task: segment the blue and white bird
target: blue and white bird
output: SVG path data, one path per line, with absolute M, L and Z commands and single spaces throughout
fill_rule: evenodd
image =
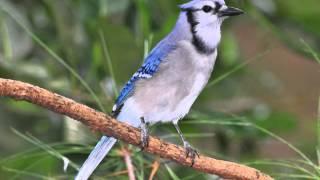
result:
M 152 124 L 160 122 L 171 122 L 177 130 L 182 140 L 188 156 L 194 159 L 197 153 L 184 138 L 178 125 L 179 120 L 183 118 L 189 111 L 194 102 L 207 83 L 213 70 L 217 55 L 217 50 L 221 37 L 221 27 L 222 23 L 227 17 L 239 15 L 243 13 L 240 9 L 229 7 L 225 4 L 224 0 L 193 0 L 180 6 L 181 12 L 174 28 L 150 53 L 145 60 L 143 64 L 123 88 L 113 107 L 113 116 L 120 121 L 125 122 L 135 127 L 141 127 L 141 140 L 143 148 L 148 145 L 148 124 Z M 75 180 L 87 180 L 93 172 L 115 144 L 117 141 L 115 138 L 103 136 L 81 168 Z

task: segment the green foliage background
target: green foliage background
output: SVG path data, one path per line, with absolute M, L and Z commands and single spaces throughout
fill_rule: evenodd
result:
M 191 142 L 201 152 L 215 157 L 251 165 L 279 178 L 288 179 L 298 178 L 311 179 L 319 179 L 319 168 L 317 164 L 317 140 L 316 117 L 320 87 L 319 74 L 320 24 L 319 0 L 307 0 L 302 2 L 297 0 L 230 0 L 226 3 L 243 9 L 247 12 L 244 16 L 227 20 L 223 28 L 223 39 L 219 52 L 219 59 L 210 83 L 194 106 L 192 111 L 182 123 L 183 131 Z M 20 80 L 41 86 L 86 104 L 101 111 L 109 112 L 120 88 L 140 65 L 148 51 L 171 30 L 174 25 L 179 12 L 177 5 L 186 2 L 177 0 L 69 0 L 62 1 L 45 0 L 0 0 L 0 77 Z M 84 127 L 64 117 L 23 102 L 17 102 L 7 98 L 0 98 L 0 179 L 71 179 L 94 145 L 99 135 L 93 134 Z M 278 79 L 282 79 L 258 62 L 269 62 L 272 70 L 271 56 L 280 47 L 276 44 L 282 44 L 282 51 L 287 51 L 299 60 L 298 67 L 309 76 L 304 81 L 315 82 L 305 90 L 301 84 L 287 88 L 283 96 L 271 97 L 286 84 Z M 127 174 L 116 174 L 127 169 L 118 151 L 124 144 L 117 146 L 96 172 L 94 179 L 127 179 Z M 161 167 L 157 175 L 157 179 L 217 179 L 217 177 L 196 172 L 161 159 Z M 157 158 L 140 152 L 138 148 L 128 147 L 131 151 L 137 178 L 144 179 L 150 177 L 151 165 Z M 175 143 L 181 144 L 173 127 L 169 124 L 152 127 L 152 133 Z M 255 51 L 250 55 L 244 50 L 251 45 L 243 41 L 247 39 L 253 40 L 254 32 L 261 35 L 261 40 L 269 40 L 263 51 Z M 311 99 L 312 108 L 303 103 L 296 107 L 288 107 L 278 102 L 286 98 L 297 98 L 300 103 Z M 279 68 L 294 82 L 300 75 L 290 77 L 296 70 L 290 62 Z M 252 30 L 252 37 L 246 36 L 243 29 Z M 66 172 L 62 169 L 67 159 L 70 163 Z M 282 61 L 289 56 L 276 56 L 277 61 Z M 300 95 L 293 97 L 288 95 L 297 90 Z M 305 64 L 316 67 L 316 70 L 307 69 Z M 259 69 L 267 69 L 263 74 Z M 279 136 L 289 140 L 290 144 Z

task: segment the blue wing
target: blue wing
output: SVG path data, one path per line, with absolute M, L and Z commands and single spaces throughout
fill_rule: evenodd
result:
M 123 88 L 120 93 L 120 94 L 116 100 L 115 104 L 112 111 L 114 116 L 118 115 L 123 105 L 127 98 L 129 98 L 132 94 L 134 92 L 135 84 L 139 79 L 147 79 L 152 78 L 153 75 L 158 71 L 159 67 L 159 66 L 163 60 L 175 47 L 174 45 L 167 43 L 166 45 L 165 41 L 162 41 L 154 48 L 145 60 L 143 64 L 138 70 L 131 78 Z

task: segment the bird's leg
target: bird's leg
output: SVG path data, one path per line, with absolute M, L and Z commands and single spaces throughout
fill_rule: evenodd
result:
M 148 147 L 149 143 L 149 132 L 148 128 L 149 124 L 147 121 L 146 123 L 144 117 L 139 118 L 141 119 L 141 123 L 140 127 L 141 131 L 141 140 L 142 150 L 147 147 Z
M 189 156 L 192 160 L 192 163 L 191 168 L 194 165 L 196 156 L 200 157 L 199 156 L 198 151 L 194 149 L 185 139 L 179 127 L 177 122 L 175 123 L 173 123 L 182 141 L 184 145 L 184 147 L 186 151 L 186 155 L 187 159 Z

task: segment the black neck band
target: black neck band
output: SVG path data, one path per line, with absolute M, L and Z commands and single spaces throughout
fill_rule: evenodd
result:
M 204 54 L 211 54 L 215 52 L 215 48 L 211 48 L 207 46 L 201 38 L 197 36 L 196 31 L 196 26 L 200 23 L 196 21 L 193 14 L 194 11 L 190 9 L 191 10 L 186 10 L 185 9 L 187 18 L 189 25 L 190 23 L 190 30 L 192 34 L 192 43 L 195 47 L 199 53 Z

